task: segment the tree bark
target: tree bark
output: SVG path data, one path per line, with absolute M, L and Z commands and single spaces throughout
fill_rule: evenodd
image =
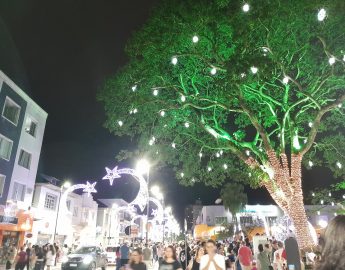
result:
M 305 210 L 304 205 L 302 186 L 302 177 L 301 172 L 302 156 L 298 154 L 292 154 L 290 165 L 285 154 L 280 155 L 280 159 L 276 157 L 275 153 L 271 152 L 266 154 L 268 154 L 270 165 L 274 172 L 274 178 L 268 181 L 265 181 L 264 185 L 274 200 L 287 216 L 289 216 L 295 228 L 296 239 L 297 239 L 300 248 L 305 248 L 313 246 L 314 244 L 309 228 L 308 221 Z

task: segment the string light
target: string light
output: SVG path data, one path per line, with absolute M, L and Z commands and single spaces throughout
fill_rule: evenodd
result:
M 194 35 L 192 39 L 193 43 L 197 43 L 199 40 L 198 36 L 195 35 L 195 37 Z
M 250 151 L 248 150 L 246 150 L 246 155 L 249 156 L 250 156 Z
M 132 90 L 134 93 L 137 89 L 137 85 L 133 85 L 135 86 L 132 86 Z
M 134 115 L 135 114 L 139 111 L 135 108 L 134 110 L 133 110 Z
M 328 60 L 330 65 L 333 65 L 335 62 L 336 61 L 335 57 L 330 57 L 329 60 Z
M 338 104 L 338 108 L 341 108 L 342 106 L 342 104 Z
M 183 95 L 181 95 L 181 101 L 184 102 L 186 101 L 186 97 Z
M 244 73 L 242 73 L 240 74 L 241 78 L 243 78 L 247 75 Z
M 118 123 L 118 124 L 121 128 L 123 125 L 123 121 L 119 120 Z
M 221 150 L 220 153 L 220 155 L 223 155 L 223 150 Z
M 245 3 L 242 8 L 242 9 L 244 12 L 248 12 L 250 9 L 250 7 L 248 3 Z
M 213 67 L 210 72 L 212 74 L 210 75 L 214 75 L 218 72 L 217 71 L 215 67 Z
M 158 90 L 156 88 L 153 92 L 153 95 L 156 96 L 158 95 Z
M 328 195 L 330 198 L 332 196 L 330 191 Z
M 334 216 L 337 216 L 337 213 L 334 213 Z
M 227 164 L 223 164 L 224 169 L 226 170 L 228 167 L 228 165 Z
M 313 191 L 312 196 L 313 197 L 315 197 L 315 193 Z
M 185 177 L 184 176 L 184 173 L 182 171 L 180 174 L 181 178 Z
M 336 161 L 336 165 L 340 170 L 342 168 L 342 164 L 338 161 L 337 163 Z
M 218 159 L 220 156 L 220 155 L 217 151 L 216 156 Z
M 178 61 L 177 57 L 172 57 L 171 62 L 173 65 L 176 65 Z
M 345 195 L 343 195 L 342 198 L 345 199 Z
M 317 215 L 320 215 L 320 211 L 317 211 Z
M 345 55 L 343 55 L 343 60 L 345 63 Z
M 161 111 L 160 114 L 163 118 L 165 115 L 165 111 Z
M 174 143 L 173 142 L 171 146 L 173 147 L 171 148 L 176 148 L 176 144 Z
M 320 202 L 322 206 L 324 204 L 324 200 L 322 200 Z
M 195 178 L 192 178 L 191 181 L 193 183 L 195 183 Z
M 211 169 L 213 168 L 209 167 L 207 169 L 209 172 L 213 170 Z
M 289 80 L 289 79 L 286 75 L 283 79 L 283 84 L 286 84 L 284 85 L 288 84 Z
M 312 121 L 311 123 L 310 121 L 308 124 L 309 127 L 312 127 L 313 125 Z
M 258 72 L 258 68 L 254 66 L 253 66 L 250 68 L 252 73 L 255 74 Z
M 151 138 L 151 140 L 149 140 L 149 144 L 151 147 L 154 143 L 154 142 Z
M 309 167 L 313 167 L 313 165 L 314 165 L 312 161 L 308 161 L 308 163 Z
M 183 125 L 187 128 L 191 127 L 189 126 L 191 125 L 187 122 Z
M 320 9 L 317 15 L 317 17 L 319 21 L 323 21 L 326 17 L 327 14 L 325 9 L 323 8 L 321 9 Z
M 333 202 L 331 202 L 331 205 L 334 206 L 336 204 Z
M 203 156 L 202 152 L 199 152 L 199 157 L 201 158 Z
M 295 135 L 293 138 L 293 147 L 298 150 L 301 149 L 300 143 L 299 142 L 298 135 Z

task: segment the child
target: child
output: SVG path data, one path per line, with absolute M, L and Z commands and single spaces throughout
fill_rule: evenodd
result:
M 257 270 L 256 263 L 254 260 L 252 263 L 252 269 L 250 270 Z

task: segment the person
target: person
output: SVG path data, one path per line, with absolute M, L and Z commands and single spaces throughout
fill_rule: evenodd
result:
M 129 259 L 129 248 L 126 242 L 120 247 L 120 259 L 121 267 L 127 264 Z
M 255 261 L 252 262 L 252 266 L 251 270 L 258 270 L 257 265 Z
M 143 258 L 145 265 L 146 263 L 147 269 L 150 269 L 152 264 L 152 252 L 150 248 L 149 249 L 148 244 L 145 244 L 145 248 L 143 250 Z
M 264 249 L 263 245 L 261 244 L 259 244 L 258 247 L 259 252 L 257 256 L 257 261 L 258 269 L 261 270 L 270 270 L 270 262 L 269 255 Z
M 34 267 L 36 263 L 37 256 L 36 255 L 36 247 L 34 244 L 31 248 L 31 254 L 29 260 L 29 265 L 30 269 L 34 269 Z
M 217 249 L 215 241 L 211 240 L 208 240 L 206 244 L 206 248 L 207 254 L 202 256 L 200 262 L 200 270 L 225 270 L 225 257 L 216 253 Z
M 24 247 L 21 247 L 19 253 L 17 255 L 16 259 L 15 270 L 24 270 L 25 266 L 26 266 L 27 258 L 27 254 L 24 250 Z
M 162 260 L 159 263 L 159 270 L 182 270 L 182 266 L 181 265 L 177 259 L 176 250 L 173 246 L 169 245 L 171 246 L 166 247 L 164 252 L 164 256 Z
M 42 247 L 36 246 L 35 248 L 36 260 L 34 268 L 34 270 L 43 270 L 44 268 L 44 255 Z
M 46 262 L 47 270 L 49 270 L 55 265 L 55 261 L 56 255 L 55 249 L 53 245 L 49 245 L 48 247 L 48 251 L 46 255 Z
M 63 255 L 66 256 L 69 254 L 69 249 L 67 245 L 68 244 L 64 244 L 63 249 L 62 247 Z
M 242 270 L 251 270 L 252 250 L 251 252 L 251 250 L 247 245 L 245 241 L 242 241 L 238 252 L 238 256 L 239 262 L 241 266 Z
M 344 254 L 345 248 L 345 215 L 338 215 L 330 221 L 322 237 L 321 246 L 321 257 L 320 261 L 316 265 L 316 270 L 341 270 L 345 269 L 345 258 Z
M 204 254 L 204 250 L 202 246 L 197 248 L 195 253 L 195 257 L 192 261 L 191 259 L 190 262 L 187 268 L 189 269 L 187 270 L 199 270 L 200 268 L 200 263 L 201 259 Z
M 121 267 L 121 262 L 120 247 L 118 246 L 117 245 L 115 253 L 116 255 L 116 269 L 114 270 L 119 270 Z
M 232 250 L 232 246 L 229 250 L 228 260 L 226 261 L 228 261 L 228 265 L 230 270 L 234 270 L 235 266 L 234 268 L 235 264 L 236 258 L 233 248 Z
M 26 250 L 27 257 L 26 257 L 27 259 L 26 264 L 27 270 L 30 270 L 30 266 L 31 254 L 31 243 L 28 243 Z
M 274 270 L 284 270 L 284 265 L 286 265 L 286 261 L 283 256 L 284 248 L 284 246 L 282 242 L 280 241 L 278 241 L 278 249 L 274 252 L 273 259 L 273 266 Z
M 130 258 L 129 265 L 132 270 L 147 270 L 146 264 L 142 262 L 142 255 L 143 255 L 140 249 L 135 249 L 131 254 Z
M 11 244 L 6 258 L 6 269 L 12 269 L 12 267 L 15 261 L 17 253 L 17 250 L 14 244 Z

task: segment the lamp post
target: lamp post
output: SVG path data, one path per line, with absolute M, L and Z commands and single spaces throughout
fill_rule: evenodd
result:
M 144 159 L 140 159 L 137 164 L 136 171 L 143 175 L 144 174 L 146 174 L 147 178 L 147 187 L 149 187 L 149 179 L 150 181 L 149 175 L 150 169 L 150 165 L 148 161 Z M 148 244 L 148 232 L 149 214 L 149 197 L 148 195 L 146 206 L 146 219 L 147 217 L 146 224 L 146 244 Z
M 58 198 L 57 212 L 55 224 L 53 239 L 53 243 L 55 243 L 56 236 L 57 230 L 58 221 L 60 208 L 61 199 L 63 188 L 67 188 L 66 189 L 70 187 L 71 186 L 70 182 L 66 181 L 60 188 L 59 199 Z

